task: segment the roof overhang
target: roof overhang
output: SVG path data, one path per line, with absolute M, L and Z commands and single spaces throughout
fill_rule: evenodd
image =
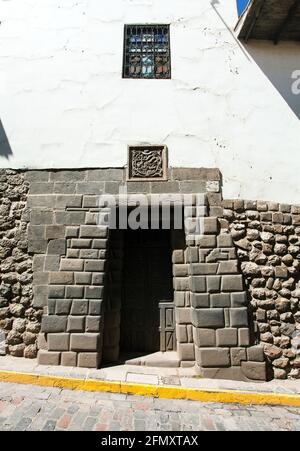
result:
M 248 5 L 238 22 L 236 29 L 239 38 L 248 41 L 249 39 L 270 40 L 277 44 L 280 40 L 289 41 L 300 41 L 300 0 L 250 0 Z

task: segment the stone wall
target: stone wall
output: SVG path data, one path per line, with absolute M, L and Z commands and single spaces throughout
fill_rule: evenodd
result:
M 182 195 L 197 192 L 207 192 L 213 203 L 215 196 L 220 196 L 220 172 L 214 169 L 189 169 L 173 168 L 168 171 L 168 181 L 151 181 L 127 182 L 125 170 L 113 169 L 58 171 L 36 171 L 28 172 L 27 177 L 30 181 L 30 190 L 28 198 L 28 207 L 30 211 L 29 248 L 34 255 L 34 306 L 45 309 L 39 341 L 39 362 L 43 364 L 52 364 L 75 365 L 86 367 L 98 367 L 103 359 L 111 359 L 117 352 L 116 342 L 117 338 L 116 329 L 119 325 L 120 297 L 114 295 L 118 288 L 110 279 L 116 282 L 119 278 L 118 268 L 112 268 L 115 258 L 108 259 L 109 252 L 110 232 L 100 221 L 110 211 L 99 203 L 99 194 L 109 194 L 118 199 L 118 194 L 126 191 L 133 206 L 141 194 L 151 195 L 167 203 L 173 196 L 176 202 Z
M 224 209 L 223 218 L 227 221 L 230 232 L 233 239 L 249 296 L 251 313 L 254 323 L 256 339 L 260 342 L 264 349 L 264 354 L 269 364 L 269 377 L 284 379 L 288 377 L 300 378 L 300 359 L 299 354 L 300 338 L 300 207 L 270 202 L 234 200 L 223 200 Z
M 6 345 L 0 347 L 0 352 L 22 357 L 34 358 L 37 354 L 36 340 L 40 329 L 42 310 L 33 306 L 32 281 L 33 277 L 32 264 L 32 257 L 28 252 L 28 239 L 27 232 L 29 217 L 26 206 L 29 184 L 25 179 L 25 173 L 12 170 L 0 170 L 0 177 L 0 331 L 6 338 Z
M 264 379 L 266 361 L 270 378 L 300 377 L 299 351 L 300 315 L 300 207 L 259 201 L 222 200 L 220 171 L 213 169 L 193 169 L 171 168 L 168 173 L 169 181 L 127 182 L 124 169 L 110 169 L 39 171 L 20 171 L 4 170 L 0 172 L 0 266 L 0 354 L 6 352 L 15 356 L 36 357 L 38 347 L 40 363 L 97 367 L 102 360 L 117 360 L 120 323 L 120 298 L 123 248 L 118 233 L 112 234 L 101 222 L 110 211 L 98 203 L 100 194 L 110 194 L 117 197 L 121 189 L 131 195 L 134 203 L 140 193 L 155 195 L 159 202 L 178 201 L 185 194 L 192 194 L 190 203 L 184 207 L 185 221 L 202 227 L 197 234 L 185 236 L 185 244 L 173 248 L 173 265 L 177 352 L 182 366 L 191 366 L 196 362 L 203 376 L 239 379 Z

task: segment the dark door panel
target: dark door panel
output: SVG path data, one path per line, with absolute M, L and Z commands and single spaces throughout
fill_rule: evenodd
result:
M 130 352 L 144 352 L 149 353 L 159 351 L 161 347 L 160 338 L 160 317 L 159 304 L 164 301 L 173 301 L 172 275 L 171 246 L 170 231 L 158 231 L 139 230 L 137 231 L 126 231 L 125 236 L 124 261 L 124 273 L 121 318 L 121 351 Z

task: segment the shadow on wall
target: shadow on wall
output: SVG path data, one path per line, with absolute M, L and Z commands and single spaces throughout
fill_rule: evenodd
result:
M 260 41 L 252 41 L 246 44 L 238 39 L 232 28 L 232 24 L 228 25 L 218 10 L 219 0 L 211 0 L 211 5 L 215 12 L 226 27 L 229 32 L 235 40 L 240 49 L 250 61 L 249 55 L 277 90 L 289 106 L 299 120 L 300 118 L 300 78 L 299 55 L 299 44 L 294 43 L 282 42 L 275 46 L 272 42 Z M 238 0 L 237 4 L 239 13 L 246 5 L 246 0 Z
M 5 131 L 1 119 L 0 122 L 0 157 L 2 157 L 8 159 L 13 155 L 12 149 L 11 148 Z
M 300 72 L 299 59 L 295 56 L 299 57 L 300 47 L 293 43 L 280 43 L 276 46 L 272 43 L 253 41 L 244 46 L 245 48 L 253 60 L 267 77 L 297 117 L 300 120 L 300 81 Z

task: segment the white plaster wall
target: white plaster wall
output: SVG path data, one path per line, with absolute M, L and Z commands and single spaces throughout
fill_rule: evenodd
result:
M 253 42 L 246 46 L 237 42 L 231 33 L 237 21 L 236 0 L 212 0 L 201 0 L 0 0 L 0 119 L 11 149 L 0 152 L 0 166 L 19 168 L 108 167 L 126 165 L 127 144 L 145 143 L 166 144 L 169 148 L 169 157 L 171 166 L 202 167 L 218 167 L 222 171 L 225 197 L 259 198 L 300 204 L 300 126 L 300 96 L 293 95 L 291 89 L 293 71 L 300 68 L 300 43 L 281 43 L 277 46 L 266 42 Z M 171 23 L 172 80 L 122 80 L 123 25 L 127 23 L 152 23 Z

